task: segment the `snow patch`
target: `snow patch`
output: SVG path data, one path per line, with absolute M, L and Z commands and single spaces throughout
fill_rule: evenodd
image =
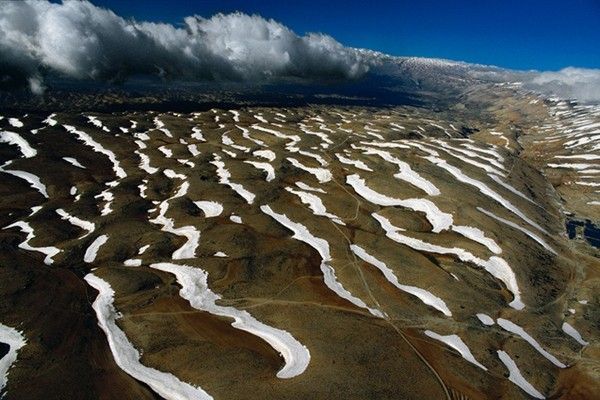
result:
M 502 318 L 498 318 L 497 322 L 501 327 L 507 331 L 515 334 L 519 336 L 526 341 L 533 347 L 543 356 L 550 361 L 555 365 L 560 368 L 566 368 L 566 365 L 561 362 L 555 357 L 542 348 L 540 344 L 532 337 L 521 327 L 511 321 Z
M 92 263 L 95 261 L 99 248 L 103 245 L 108 241 L 108 235 L 104 234 L 97 237 L 88 247 L 85 252 L 84 257 L 84 262 L 88 263 Z
M 228 186 L 242 197 L 248 204 L 252 204 L 255 198 L 255 195 L 244 188 L 241 184 L 229 182 L 231 181 L 229 179 L 231 176 L 230 172 L 225 168 L 225 164 L 221 160 L 219 155 L 213 153 L 214 160 L 209 162 L 217 167 L 217 174 L 219 177 L 219 183 L 223 184 Z
M 493 256 L 486 260 L 476 257 L 471 253 L 463 249 L 455 247 L 449 248 L 428 243 L 399 233 L 400 229 L 396 227 L 386 218 L 376 213 L 372 213 L 373 218 L 378 221 L 386 233 L 387 237 L 397 242 L 410 247 L 416 250 L 440 254 L 452 254 L 458 257 L 461 261 L 471 263 L 481 267 L 494 277 L 502 282 L 513 295 L 513 301 L 508 304 L 515 309 L 521 309 L 525 306 L 521 300 L 520 291 L 517 283 L 515 274 L 505 260 L 497 256 Z
M 63 209 L 56 209 L 56 213 L 64 220 L 67 220 L 71 224 L 80 228 L 88 232 L 79 238 L 81 239 L 85 237 L 92 233 L 95 229 L 95 224 L 91 222 L 81 219 L 72 215 L 68 213 Z
M 497 352 L 499 358 L 509 371 L 509 380 L 515 384 L 531 396 L 538 399 L 545 399 L 545 397 L 538 391 L 524 378 L 515 362 L 512 359 L 507 353 L 499 349 Z
M 25 240 L 17 246 L 25 250 L 38 252 L 42 253 L 46 255 L 44 262 L 47 265 L 52 265 L 54 261 L 53 257 L 58 254 L 61 250 L 57 248 L 52 246 L 40 247 L 35 247 L 29 244 L 29 241 L 36 237 L 33 229 L 29 223 L 22 221 L 18 221 L 2 229 L 8 229 L 14 227 L 18 227 L 21 231 L 27 235 Z
M 62 157 L 63 160 L 74 166 L 82 169 L 86 169 L 86 167 L 79 163 L 77 159 L 70 157 Z
M 448 317 L 453 315 L 443 300 L 426 290 L 417 287 L 400 284 L 396 275 L 386 264 L 368 253 L 358 245 L 352 244 L 350 247 L 354 254 L 355 254 L 365 262 L 371 264 L 381 271 L 390 283 L 399 289 L 416 297 L 425 304 L 434 308 L 441 312 Z
M 282 225 L 294 233 L 292 237 L 305 243 L 317 250 L 321 257 L 321 270 L 324 276 L 324 281 L 327 287 L 340 297 L 347 300 L 353 304 L 361 308 L 366 309 L 372 314 L 383 319 L 384 317 L 383 313 L 379 310 L 370 308 L 360 299 L 354 296 L 347 290 L 343 286 L 337 279 L 334 268 L 329 263 L 331 259 L 330 251 L 328 242 L 324 239 L 313 236 L 307 228 L 303 225 L 290 220 L 287 215 L 274 212 L 267 204 L 260 207 L 262 212 L 270 216 Z
M 477 361 L 466 344 L 462 340 L 459 336 L 455 334 L 451 335 L 441 335 L 437 333 L 430 330 L 425 330 L 425 335 L 434 339 L 440 341 L 450 347 L 459 352 L 464 359 L 469 362 L 486 371 L 488 371 L 486 367 Z
M 17 360 L 18 352 L 26 343 L 26 340 L 23 333 L 13 328 L 0 323 L 0 343 L 6 343 L 9 347 L 8 351 L 0 360 L 0 392 L 3 390 L 7 383 L 9 370 Z
M 580 333 L 572 326 L 568 323 L 564 322 L 562 326 L 562 330 L 568 335 L 578 342 L 580 345 L 585 346 L 589 345 L 589 342 L 585 341 L 582 337 Z
M 208 275 L 204 270 L 184 265 L 178 265 L 170 263 L 158 263 L 149 265 L 152 268 L 171 273 L 175 275 L 179 284 L 181 285 L 180 296 L 188 301 L 193 308 L 208 312 L 212 314 L 234 319 L 233 327 L 250 333 L 259 337 L 265 341 L 281 354 L 285 361 L 284 367 L 277 373 L 277 377 L 284 379 L 292 378 L 303 373 L 310 363 L 310 352 L 288 332 L 272 327 L 260 322 L 247 312 L 230 307 L 220 306 L 216 303 L 221 297 L 210 290 L 207 283 Z
M 172 374 L 159 371 L 145 366 L 140 363 L 140 354 L 115 322 L 119 315 L 114 306 L 114 291 L 108 282 L 90 273 L 84 277 L 87 283 L 99 292 L 92 306 L 96 313 L 99 325 L 106 335 L 114 360 L 122 370 L 134 378 L 146 384 L 159 395 L 168 400 L 212 400 L 213 398 L 201 389 L 181 381 Z
M 24 158 L 30 158 L 36 156 L 37 152 L 22 136 L 17 133 L 9 131 L 2 131 L 0 134 L 0 143 L 6 143 L 18 146 Z

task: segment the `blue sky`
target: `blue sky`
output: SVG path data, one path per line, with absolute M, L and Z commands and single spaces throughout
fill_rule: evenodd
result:
M 568 66 L 600 68 L 600 0 L 529 1 L 503 0 L 489 1 L 467 0 L 447 1 L 417 0 L 410 1 L 360 1 L 344 0 L 308 1 L 301 0 L 291 1 L 195 0 L 180 1 L 174 0 L 125 1 L 121 0 L 91 0 L 94 4 L 112 9 L 119 15 L 144 20 L 179 24 L 185 16 L 196 14 L 208 17 L 218 12 L 240 11 L 278 20 L 300 34 L 307 32 L 321 32 L 329 34 L 345 45 L 373 49 L 396 55 L 409 55 L 446 58 L 519 69 L 556 70 Z

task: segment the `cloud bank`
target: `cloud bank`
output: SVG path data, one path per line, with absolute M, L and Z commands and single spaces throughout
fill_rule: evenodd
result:
M 600 69 L 588 69 L 569 67 L 556 72 L 541 72 L 534 75 L 531 80 L 527 81 L 525 87 L 547 94 L 557 96 L 563 98 L 576 99 L 582 102 L 596 103 L 600 102 Z
M 192 16 L 185 18 L 181 26 L 124 19 L 111 11 L 95 6 L 87 1 L 66 0 L 61 4 L 51 3 L 47 0 L 23 0 L 19 1 L 3 1 L 0 7 L 0 89 L 28 87 L 35 93 L 42 93 L 48 76 L 77 80 L 122 82 L 133 76 L 157 76 L 168 80 L 270 82 L 274 80 L 301 80 L 307 82 L 318 82 L 359 78 L 370 70 L 394 81 L 382 80 L 388 84 L 407 78 L 419 82 L 430 79 L 433 90 L 443 90 L 454 76 L 472 76 L 484 81 L 522 82 L 525 88 L 564 98 L 575 98 L 582 102 L 600 102 L 600 70 L 569 67 L 557 72 L 522 72 L 441 60 L 394 57 L 373 51 L 345 47 L 331 37 L 323 34 L 298 35 L 280 23 L 257 16 L 238 13 L 214 15 L 210 18 Z
M 28 84 L 33 92 L 43 91 L 43 78 L 48 74 L 83 80 L 123 81 L 134 75 L 156 75 L 166 78 L 199 81 L 239 80 L 258 81 L 280 78 L 297 78 L 307 80 L 323 80 L 357 78 L 368 70 L 368 64 L 357 50 L 345 47 L 329 36 L 317 33 L 299 36 L 285 26 L 275 21 L 240 13 L 218 14 L 208 19 L 198 16 L 185 17 L 182 28 L 167 24 L 126 20 L 108 10 L 97 7 L 86 1 L 65 0 L 62 5 L 40 0 L 4 2 L 0 8 L 0 86 L 8 87 Z

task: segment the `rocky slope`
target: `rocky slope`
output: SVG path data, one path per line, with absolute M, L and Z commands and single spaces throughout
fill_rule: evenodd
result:
M 567 221 L 599 221 L 599 109 L 538 97 L 511 85 L 469 81 L 469 90 L 456 91 L 443 107 L 320 105 L 316 106 L 216 108 L 200 112 L 94 111 L 4 112 L 0 121 L 0 281 L 0 342 L 6 343 L 0 365 L 6 399 L 113 398 L 221 399 L 390 398 L 592 398 L 599 390 L 598 250 L 592 246 L 595 233 L 578 226 L 573 241 L 566 236 Z

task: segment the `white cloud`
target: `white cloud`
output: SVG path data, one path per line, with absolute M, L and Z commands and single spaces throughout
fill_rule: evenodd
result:
M 285 26 L 275 21 L 239 13 L 216 15 L 208 19 L 197 16 L 185 17 L 183 28 L 167 24 L 126 20 L 108 10 L 97 7 L 86 1 L 65 0 L 63 4 L 56 4 L 45 1 L 26 0 L 17 2 L 4 2 L 0 8 L 0 84 L 27 84 L 38 92 L 43 89 L 42 76 L 49 73 L 77 79 L 122 80 L 137 74 L 155 74 L 166 78 L 190 80 L 263 80 L 273 78 L 294 78 L 317 80 L 356 78 L 366 72 L 368 67 L 364 57 L 354 49 L 346 48 L 329 36 L 318 34 L 299 36 Z
M 534 74 L 533 78 L 526 83 L 526 87 L 548 94 L 554 95 L 563 98 L 569 98 L 576 99 L 582 102 L 600 102 L 600 69 L 587 69 L 581 68 L 570 67 L 554 72 L 542 72 Z
M 370 67 L 393 79 L 416 75 L 415 79 L 431 78 L 434 86 L 438 89 L 454 75 L 471 77 L 496 82 L 522 81 L 525 88 L 565 98 L 575 98 L 583 102 L 600 102 L 600 70 L 569 67 L 557 72 L 513 71 L 471 64 L 412 58 L 399 69 L 394 57 L 371 51 L 344 47 L 330 36 L 319 34 L 298 35 L 280 23 L 257 16 L 238 13 L 214 15 L 209 19 L 197 16 L 186 17 L 181 26 L 124 19 L 109 10 L 97 7 L 86 1 L 65 0 L 61 5 L 44 0 L 24 0 L 20 1 L 4 1 L 0 7 L 0 88 L 27 87 L 34 93 L 42 93 L 45 87 L 44 78 L 50 75 L 82 80 L 123 81 L 134 75 L 153 75 L 175 80 L 200 81 L 236 80 L 257 82 L 275 79 L 298 79 L 309 81 L 356 78 L 362 76 Z M 425 66 L 433 66 L 433 74 Z

